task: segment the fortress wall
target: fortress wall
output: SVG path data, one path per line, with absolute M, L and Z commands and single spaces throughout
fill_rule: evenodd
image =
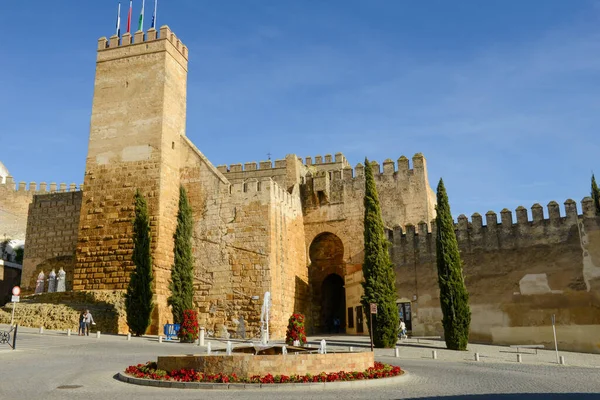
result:
M 56 272 L 62 267 L 67 274 L 66 286 L 68 291 L 72 289 L 75 255 L 78 233 L 78 227 L 82 198 L 82 191 L 34 195 L 33 201 L 29 206 L 29 210 L 22 277 L 21 284 L 24 293 L 33 292 L 39 272 L 43 271 L 46 277 L 53 268 Z
M 25 239 L 27 224 L 27 215 L 30 204 L 35 194 L 75 191 L 78 187 L 74 184 L 67 185 L 66 183 L 55 184 L 55 182 L 48 184 L 44 182 L 39 184 L 30 181 L 29 185 L 25 182 L 15 182 L 13 177 L 8 176 L 5 183 L 0 183 L 0 241 L 5 239 Z
M 269 177 L 283 188 L 290 190 L 301 181 L 301 177 L 305 175 L 305 167 L 297 156 L 293 154 L 288 154 L 284 159 L 261 161 L 260 163 L 252 162 L 248 162 L 244 164 L 219 165 L 217 168 L 231 183 L 237 183 L 252 179 L 263 180 Z
M 594 216 L 591 201 L 588 197 L 582 201 L 582 214 L 578 216 L 575 202 L 567 199 L 563 216 L 556 202 L 549 203 L 545 219 L 542 207 L 537 204 L 532 207 L 532 221 L 527 216 L 527 211 L 520 206 L 516 211 L 518 221 L 513 221 L 509 210 L 502 210 L 500 224 L 493 212 L 486 213 L 486 225 L 482 225 L 482 218 L 476 213 L 469 222 L 465 216 L 459 216 L 456 231 L 464 267 L 465 281 L 469 292 L 472 314 L 471 341 L 500 344 L 543 343 L 552 348 L 551 314 L 556 314 L 559 349 L 600 353 L 600 218 Z M 408 225 L 404 231 L 398 227 L 394 229 L 392 255 L 396 270 L 398 297 L 413 299 L 413 333 L 417 335 L 442 335 L 441 317 L 435 250 L 435 225 L 432 234 L 425 223 L 416 227 Z
M 256 190 L 244 192 L 242 182 L 235 187 L 206 158 L 192 143 L 185 139 L 187 144 L 182 157 L 181 182 L 186 187 L 192 208 L 194 220 L 193 242 L 195 299 L 199 312 L 199 323 L 219 336 L 223 327 L 233 333 L 238 329 L 235 320 L 244 319 L 248 336 L 258 335 L 262 295 L 269 287 L 266 223 L 268 214 L 268 195 L 263 192 L 257 194 Z M 251 296 L 260 296 L 260 300 L 253 300 Z
M 294 186 L 292 193 L 290 193 L 275 183 L 267 182 L 262 182 L 262 186 L 271 186 L 270 233 L 271 296 L 272 306 L 270 330 L 272 337 L 285 337 L 287 322 L 292 313 L 297 312 L 307 315 L 310 300 L 309 296 L 307 260 L 304 242 L 304 228 L 302 210 L 298 185 Z
M 269 178 L 263 180 L 247 179 L 243 182 L 230 183 L 223 173 L 212 165 L 193 144 L 186 139 L 187 149 L 182 156 L 181 180 L 188 192 L 194 215 L 195 300 L 200 312 L 200 323 L 219 335 L 224 326 L 231 334 L 237 331 L 236 321 L 244 318 L 247 337 L 258 337 L 260 330 L 260 319 L 263 296 L 267 290 L 272 293 L 271 337 L 283 337 L 288 317 L 304 298 L 294 295 L 306 285 L 306 264 L 303 241 L 301 204 L 297 193 L 291 195 Z
M 307 175 L 306 184 L 302 186 L 302 195 L 304 206 L 306 242 L 307 250 L 315 237 L 321 232 L 332 232 L 342 240 L 344 247 L 344 261 L 355 270 L 363 261 L 364 179 L 364 165 L 358 164 L 355 169 L 347 168 L 341 170 L 321 171 Z M 394 162 L 388 159 L 384 162 L 382 171 L 377 162 L 372 163 L 385 226 L 404 225 L 421 221 L 429 221 L 435 217 L 435 195 L 429 186 L 425 158 L 420 154 L 413 156 L 413 168 L 409 170 L 409 163 L 407 157 L 400 157 L 397 169 Z

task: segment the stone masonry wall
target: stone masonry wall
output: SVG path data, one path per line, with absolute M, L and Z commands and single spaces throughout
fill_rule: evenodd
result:
M 23 269 L 21 284 L 24 293 L 33 292 L 39 272 L 43 271 L 46 277 L 53 268 L 57 273 L 61 267 L 67 272 L 66 286 L 68 291 L 72 289 L 75 255 L 78 233 L 78 227 L 82 198 L 82 191 L 35 195 L 29 207 Z
M 96 75 L 86 170 L 84 195 L 80 222 L 74 290 L 104 290 L 125 289 L 133 266 L 131 261 L 133 205 L 135 189 L 139 189 L 147 199 L 151 225 L 155 299 L 156 306 L 152 318 L 150 333 L 157 333 L 170 315 L 166 302 L 170 272 L 173 260 L 173 242 L 179 194 L 179 140 L 185 134 L 187 55 L 187 49 L 167 27 L 162 26 L 159 34 L 153 28 L 146 33 L 138 32 L 133 39 L 129 34 L 124 34 L 120 44 L 117 36 L 99 39 L 96 69 Z
M 513 223 L 511 211 L 502 210 L 502 222 L 498 224 L 496 214 L 490 211 L 486 215 L 486 226 L 479 214 L 474 214 L 470 223 L 462 214 L 458 219 L 456 231 L 464 267 L 465 282 L 469 292 L 472 317 L 470 341 L 499 344 L 541 343 L 553 348 L 551 315 L 556 314 L 558 344 L 560 349 L 600 353 L 600 218 L 594 216 L 591 199 L 587 198 L 582 201 L 583 213 L 578 216 L 575 202 L 571 200 L 565 202 L 566 215 L 561 218 L 558 204 L 552 201 L 548 206 L 548 218 L 544 219 L 542 207 L 537 204 L 532 207 L 533 221 L 528 221 L 527 210 L 522 207 L 517 208 L 517 222 Z M 435 235 L 429 232 L 426 224 L 420 224 L 417 231 L 410 225 L 405 233 L 400 228 L 394 229 L 392 255 L 396 270 L 398 296 L 412 301 L 413 319 L 413 335 L 443 335 L 435 254 Z
M 260 182 L 255 180 L 231 184 L 195 147 L 189 140 L 185 139 L 181 146 L 186 146 L 188 150 L 181 158 L 183 166 L 181 179 L 189 194 L 194 217 L 195 300 L 198 307 L 200 323 L 219 335 L 225 330 L 236 334 L 239 320 L 243 318 L 247 337 L 259 337 L 260 318 L 263 295 L 267 291 L 272 292 L 271 336 L 282 338 L 289 314 L 302 305 L 306 298 L 306 262 L 303 246 L 302 215 L 298 196 L 294 197 L 269 179 Z
M 64 183 L 57 184 L 53 183 L 48 184 L 43 182 L 38 185 L 35 181 L 28 184 L 23 181 L 16 183 L 13 177 L 8 176 L 5 183 L 0 183 L 0 241 L 5 239 L 25 239 L 27 224 L 27 214 L 34 195 L 39 194 L 73 191 L 77 190 L 76 185 L 73 183 L 68 186 Z

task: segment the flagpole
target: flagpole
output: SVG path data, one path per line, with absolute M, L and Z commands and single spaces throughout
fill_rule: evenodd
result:
M 143 31 L 144 10 L 145 8 L 145 0 L 142 0 L 142 6 L 140 16 L 139 18 L 138 31 Z
M 116 29 L 116 34 L 119 38 L 120 36 L 120 21 L 121 4 L 119 1 L 118 6 L 117 20 Z
M 159 0 L 154 0 L 154 9 L 152 19 L 151 28 L 156 28 L 156 24 L 157 8 L 157 1 Z
M 132 0 L 130 0 L 130 4 L 128 13 L 127 28 L 127 33 L 130 33 L 131 22 L 132 10 Z

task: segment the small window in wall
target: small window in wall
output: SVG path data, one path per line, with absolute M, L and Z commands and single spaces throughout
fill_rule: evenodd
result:
M 348 324 L 348 328 L 354 328 L 354 318 L 353 307 L 348 307 L 347 311 L 348 313 L 348 319 L 347 317 Z
M 175 147 L 175 144 L 173 140 L 172 145 L 172 149 L 176 148 Z

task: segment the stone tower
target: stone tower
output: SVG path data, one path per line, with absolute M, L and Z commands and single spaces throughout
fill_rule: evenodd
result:
M 159 328 L 172 318 L 165 301 L 169 294 L 168 285 L 173 258 L 173 234 L 175 230 L 179 191 L 179 151 L 180 137 L 185 135 L 188 50 L 166 25 L 158 32 L 151 28 L 146 34 L 138 30 L 133 37 L 128 33 L 124 34 L 120 42 L 117 36 L 99 39 L 89 142 L 84 184 L 73 285 L 73 290 L 125 290 L 131 272 L 133 197 L 136 189 L 140 189 L 148 201 L 152 235 L 152 250 L 154 274 L 155 306 L 150 333 L 157 333 Z

